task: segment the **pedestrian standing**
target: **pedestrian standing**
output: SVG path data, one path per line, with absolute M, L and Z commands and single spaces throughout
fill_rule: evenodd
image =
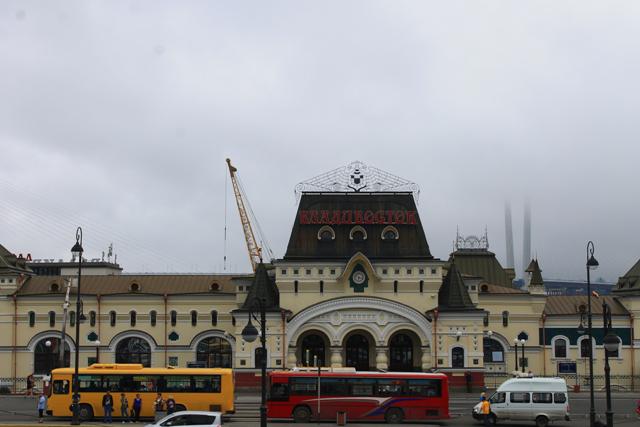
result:
M 490 409 L 490 404 L 488 400 L 486 397 L 482 397 L 481 406 L 480 411 L 482 415 L 484 426 L 486 427 L 490 426 L 490 420 L 489 418 L 491 410 Z
M 133 402 L 133 407 L 132 407 L 134 419 L 135 422 L 138 422 L 142 405 L 142 400 L 140 396 L 140 394 L 136 394 L 136 396 Z
M 173 396 L 170 395 L 167 400 L 166 403 L 167 415 L 171 414 L 175 412 L 175 409 L 176 403 L 173 397 Z
M 104 418 L 103 422 L 106 423 L 112 423 L 113 400 L 113 398 L 108 389 L 102 399 L 102 405 L 104 412 Z
M 29 374 L 26 379 L 27 386 L 26 396 L 33 396 L 34 378 L 33 374 Z
M 128 407 L 128 400 L 125 394 L 121 392 L 120 399 L 120 409 L 122 421 L 122 423 L 124 423 L 128 421 L 131 422 L 131 419 L 129 418 Z
M 45 412 L 47 405 L 46 397 L 44 393 L 41 393 L 39 398 L 37 407 L 39 416 L 39 423 L 43 423 L 44 412 Z
M 155 421 L 159 421 L 161 419 L 165 416 L 165 402 L 162 397 L 162 395 L 159 391 L 156 398 L 154 401 Z

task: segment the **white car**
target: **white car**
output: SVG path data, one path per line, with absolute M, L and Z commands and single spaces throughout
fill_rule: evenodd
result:
M 148 424 L 144 427 L 161 427 L 182 426 L 205 427 L 220 427 L 222 424 L 222 414 L 219 412 L 197 411 L 180 411 L 169 415 L 152 424 Z

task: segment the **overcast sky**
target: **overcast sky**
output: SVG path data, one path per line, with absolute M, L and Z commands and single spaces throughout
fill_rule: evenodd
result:
M 358 159 L 420 185 L 419 211 L 433 255 L 446 260 L 457 233 L 481 235 L 487 227 L 491 250 L 505 263 L 504 201 L 511 200 L 517 264 L 522 262 L 523 203 L 528 197 L 532 208 L 532 255 L 537 255 L 545 278 L 585 279 L 586 242 L 593 239 L 600 268 L 595 275 L 614 282 L 640 258 L 640 78 L 640 2 L 536 1 L 440 1 L 284 1 L 133 1 L 1 1 L 0 11 L 0 243 L 14 253 L 31 253 L 34 258 L 68 258 L 78 224 L 83 228 L 86 257 L 99 257 L 111 242 L 126 272 L 224 272 L 225 184 L 227 193 L 227 273 L 251 270 L 238 215 L 226 175 L 226 156 L 237 166 L 253 209 L 277 257 L 283 257 L 296 210 L 293 188 L 300 182 Z

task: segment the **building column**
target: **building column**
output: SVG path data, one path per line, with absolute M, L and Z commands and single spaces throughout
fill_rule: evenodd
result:
M 288 351 L 287 357 L 287 361 L 286 363 L 287 367 L 292 368 L 296 367 L 297 365 L 296 347 L 294 346 L 289 346 Z
M 421 366 L 423 371 L 427 371 L 428 370 L 432 367 L 431 358 L 431 350 L 429 346 L 421 346 L 422 355 L 421 358 Z
M 388 360 L 387 353 L 388 347 L 376 347 L 376 368 L 380 370 L 387 370 L 388 368 Z
M 333 368 L 338 367 L 342 367 L 343 365 L 342 352 L 342 348 L 341 346 L 337 347 L 336 346 L 332 346 L 331 348 L 330 346 L 331 355 L 330 366 Z

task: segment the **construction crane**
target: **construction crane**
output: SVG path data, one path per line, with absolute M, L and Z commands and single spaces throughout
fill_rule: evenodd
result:
M 273 254 L 252 210 L 244 189 L 237 173 L 237 168 L 231 165 L 231 160 L 227 158 L 226 161 L 227 162 L 236 201 L 250 259 L 253 271 L 255 272 L 258 263 L 262 262 L 263 251 L 271 262 Z M 255 225 L 260 239 L 260 246 L 257 242 L 252 225 L 252 221 Z

